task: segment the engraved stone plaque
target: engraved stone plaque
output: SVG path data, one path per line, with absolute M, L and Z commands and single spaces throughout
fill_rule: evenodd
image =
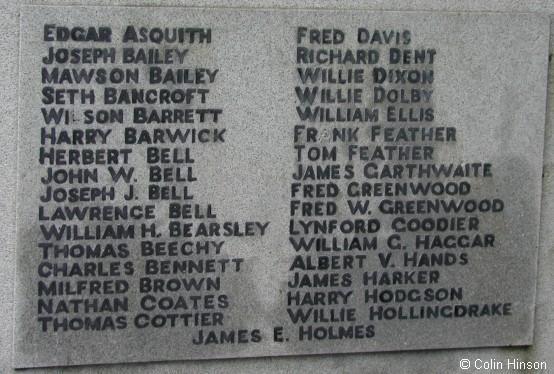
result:
M 14 361 L 16 368 L 106 363 L 520 345 L 532 345 L 546 87 L 548 18 L 530 14 L 501 14 L 172 8 L 56 7 L 23 6 L 21 12 L 18 232 Z

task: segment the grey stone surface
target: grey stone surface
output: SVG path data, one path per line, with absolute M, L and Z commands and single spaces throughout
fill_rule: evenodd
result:
M 101 8 L 24 7 L 22 13 L 20 110 L 19 255 L 16 288 L 15 365 L 24 367 L 201 358 L 214 358 L 531 344 L 532 338 L 544 114 L 546 62 L 539 57 L 546 51 L 546 19 L 534 15 L 418 14 L 320 11 L 291 11 L 119 8 L 105 22 Z M 460 193 L 452 200 L 463 203 L 469 197 L 497 207 L 499 211 L 461 214 L 464 225 L 448 234 L 480 240 L 473 248 L 452 250 L 415 244 L 429 232 L 419 230 L 397 236 L 403 246 L 396 251 L 387 248 L 387 239 L 396 234 L 394 219 L 451 218 L 447 211 L 434 215 L 419 211 L 387 215 L 388 198 L 370 199 L 372 215 L 382 227 L 374 234 L 354 236 L 376 240 L 378 250 L 337 256 L 333 270 L 347 286 L 330 285 L 324 289 L 326 301 L 301 306 L 302 311 L 320 310 L 326 315 L 350 308 L 355 316 L 340 323 L 310 322 L 293 324 L 287 314 L 298 313 L 301 307 L 286 305 L 297 286 L 288 286 L 296 273 L 312 277 L 311 269 L 293 268 L 293 263 L 327 256 L 318 253 L 296 254 L 287 241 L 287 226 L 293 240 L 325 237 L 352 240 L 352 235 L 297 235 L 301 221 L 314 219 L 307 213 L 289 213 L 290 172 L 326 163 L 294 162 L 294 144 L 315 145 L 301 140 L 291 143 L 291 130 L 304 107 L 293 94 L 295 85 L 302 90 L 296 67 L 336 67 L 299 60 L 296 48 L 370 49 L 380 55 L 380 60 L 351 68 L 363 68 L 364 83 L 337 86 L 358 89 L 364 99 L 352 107 L 376 107 L 380 114 L 375 118 L 348 125 L 360 131 L 358 147 L 371 143 L 372 130 L 399 132 L 403 110 L 425 110 L 425 115 L 416 114 L 409 125 L 442 128 L 448 137 L 431 142 L 415 137 L 414 146 L 427 145 L 426 157 L 415 156 L 414 164 L 455 165 L 475 163 L 492 171 L 468 173 L 449 182 L 463 181 L 472 188 L 468 197 Z M 189 165 L 199 180 L 185 184 L 203 211 L 208 203 L 218 214 L 211 219 L 168 219 L 169 201 L 155 201 L 155 216 L 147 224 L 155 223 L 161 241 L 192 240 L 226 248 L 206 256 L 162 256 L 155 260 L 158 268 L 163 260 L 228 261 L 227 272 L 217 265 L 215 275 L 222 277 L 222 289 L 195 292 L 152 292 L 139 287 L 139 279 L 181 279 L 180 272 L 150 272 L 153 256 L 140 255 L 146 239 L 141 220 L 102 223 L 91 220 L 52 219 L 58 207 L 125 206 L 126 183 L 116 182 L 114 195 L 101 202 L 72 204 L 67 198 L 40 203 L 40 196 L 82 187 L 79 183 L 37 183 L 47 170 L 68 164 L 69 149 L 119 150 L 119 158 L 107 162 L 113 166 L 133 166 L 138 206 L 154 203 L 145 196 L 153 182 L 146 164 L 148 144 L 124 146 L 124 127 L 143 129 L 152 135 L 152 128 L 226 129 L 225 142 L 187 145 L 195 161 Z M 41 68 L 53 74 L 50 63 L 37 56 L 37 49 L 103 47 L 108 44 L 55 40 L 55 26 L 47 37 L 44 25 L 81 26 L 85 18 L 90 26 L 102 22 L 111 28 L 117 67 L 136 69 L 139 83 L 119 86 L 126 88 L 155 88 L 146 85 L 153 63 L 122 64 L 123 48 L 174 48 L 168 44 L 121 43 L 125 26 L 210 27 L 211 43 L 189 45 L 182 67 L 210 69 L 214 81 L 193 86 L 209 90 L 206 102 L 195 99 L 189 108 L 217 108 L 223 112 L 204 121 L 196 114 L 189 124 L 140 124 L 132 106 L 108 107 L 103 87 L 116 87 L 116 83 L 80 85 L 68 80 L 60 87 L 95 90 L 96 103 L 78 95 L 71 104 L 66 90 L 54 106 L 43 87 L 59 88 L 55 83 L 40 82 Z M 349 146 L 327 140 L 336 123 L 319 123 L 318 147 L 336 147 L 345 176 L 334 179 L 342 192 L 335 201 L 340 212 L 324 219 L 349 223 L 361 218 L 347 212 L 349 182 L 433 182 L 425 173 L 377 178 L 365 173 L 370 169 L 386 170 L 386 164 L 406 165 L 406 160 L 393 155 L 372 166 L 370 158 L 348 156 Z M 77 280 L 125 280 L 131 285 L 123 296 L 130 306 L 114 312 L 53 311 L 72 297 L 36 294 L 48 286 L 77 285 Z M 399 64 L 416 74 L 434 74 L 436 81 L 398 84 L 396 78 L 378 87 L 429 94 L 429 100 L 408 105 L 382 104 L 373 99 L 372 66 L 398 70 L 388 55 L 399 48 L 425 52 L 424 62 Z M 124 245 L 131 253 L 120 258 L 51 257 L 55 250 L 35 250 L 47 241 L 59 245 Z M 190 295 L 217 299 L 215 308 L 207 302 L 198 307 L 181 307 L 177 313 L 205 313 L 209 322 L 191 327 L 179 320 L 169 329 L 163 306 L 147 308 L 161 299 L 191 303 Z M 191 222 L 195 230 L 204 223 L 245 225 L 254 220 L 252 238 L 197 234 L 193 239 L 171 234 L 173 226 Z M 416 286 L 393 287 L 364 284 L 363 278 L 378 269 L 392 276 L 395 264 L 400 271 L 419 270 L 427 279 Z M 299 25 L 317 30 L 336 25 L 346 36 L 343 45 L 329 45 L 295 41 Z M 96 142 L 111 130 L 101 145 L 52 144 L 40 131 L 61 136 L 66 128 L 73 139 L 76 130 L 92 127 L 99 130 Z M 398 305 L 371 302 L 366 293 L 399 292 L 449 294 L 449 301 L 415 299 Z M 68 230 L 83 235 L 86 226 L 105 232 L 108 223 L 115 227 L 123 223 L 133 225 L 134 234 L 78 239 L 66 235 Z M 86 110 L 121 109 L 126 119 L 120 123 L 86 125 Z M 356 31 L 360 28 L 392 30 L 398 39 L 390 43 L 356 43 Z M 69 124 L 37 126 L 51 108 L 71 110 Z M 225 344 L 205 338 L 197 345 L 193 337 L 219 335 L 221 330 L 238 335 L 244 329 L 246 338 Z M 93 273 L 66 277 L 51 275 L 55 265 L 81 270 L 93 265 Z M 98 187 L 113 185 L 104 161 L 84 169 L 99 173 Z M 472 307 L 486 318 L 451 319 L 450 312 L 459 303 L 467 315 Z M 441 252 L 439 265 L 413 265 L 407 257 L 432 257 L 431 252 Z M 422 307 L 437 305 L 446 317 L 415 317 Z M 330 339 L 339 329 L 357 327 L 356 338 Z M 89 317 L 101 322 L 106 331 L 93 332 L 83 327 Z M 57 162 L 36 155 L 61 151 L 65 158 Z M 285 341 L 273 341 L 274 327 L 282 325 Z M 332 305 L 337 292 L 353 292 L 350 298 Z M 64 230 L 64 238 L 50 239 L 51 226 Z M 399 315 L 391 318 L 370 317 L 380 310 Z M 121 266 L 102 277 L 99 266 Z M 146 322 L 157 317 L 166 322 L 157 329 Z M 314 297 L 320 289 L 314 286 L 299 292 Z M 53 329 L 53 319 L 76 327 Z M 424 194 L 407 194 L 402 198 L 425 200 Z M 386 267 L 380 259 L 389 252 L 393 262 Z M 535 37 L 532 43 L 521 37 L 520 29 Z M 92 297 L 113 304 L 114 295 Z M 502 312 L 487 318 L 494 303 Z M 223 318 L 222 324 L 212 321 L 213 311 Z M 441 232 L 433 232 L 442 243 L 448 237 Z M 210 273 L 194 272 L 189 276 L 198 279 Z M 376 139 L 381 148 L 389 145 L 379 135 Z M 165 84 L 164 89 L 180 88 L 179 83 Z M 344 262 L 345 257 L 356 261 L 353 267 Z M 321 265 L 318 276 L 330 272 Z M 449 201 L 439 194 L 431 200 Z M 74 67 L 61 62 L 51 66 Z M 99 63 L 108 71 L 115 66 Z M 392 200 L 403 194 L 387 194 Z M 81 168 L 79 161 L 68 168 Z M 476 227 L 466 229 L 471 219 Z M 50 311 L 41 302 L 53 304 Z
M 218 361 L 191 363 L 174 363 L 124 366 L 119 365 L 100 368 L 64 369 L 69 372 L 96 372 L 100 370 L 108 372 L 192 372 L 209 370 L 214 372 L 259 371 L 292 372 L 310 370 L 352 372 L 367 370 L 378 372 L 395 371 L 411 372 L 415 371 L 436 372 L 453 371 L 457 369 L 459 358 L 464 357 L 472 359 L 493 357 L 504 362 L 509 358 L 516 357 L 523 360 L 546 360 L 550 359 L 551 345 L 549 339 L 552 323 L 548 312 L 552 307 L 552 301 L 548 291 L 548 285 L 552 283 L 550 268 L 552 264 L 552 252 L 547 250 L 551 242 L 547 225 L 549 214 L 549 198 L 543 200 L 542 211 L 541 248 L 539 254 L 539 266 L 537 322 L 535 343 L 533 347 L 524 349 L 484 349 L 406 353 L 358 355 L 320 356 L 299 359 L 294 358 Z M 508 2 L 488 3 L 466 3 L 462 4 L 425 3 L 426 10 L 440 10 L 449 5 L 451 10 L 532 11 L 549 12 L 549 4 Z M 7 240 L 6 252 L 9 258 L 13 252 L 13 238 L 11 250 L 9 244 L 13 231 L 13 205 L 13 178 L 2 183 L 3 190 L 11 191 L 2 203 L 8 205 L 6 221 L 2 226 Z M 8 69 L 13 75 L 16 71 L 16 48 L 17 44 L 12 35 L 3 35 L 3 45 L 11 47 L 12 54 L 8 56 L 3 69 Z M 366 8 L 413 9 L 423 5 L 411 2 L 394 4 L 366 4 Z M 543 194 L 548 195 L 550 183 L 549 163 L 549 135 L 547 126 L 545 161 L 545 178 Z M 2 111 L 7 114 L 5 123 L 11 123 L 12 135 L 15 123 L 15 103 L 8 100 L 3 104 Z M 5 293 L 3 297 L 6 318 L 10 315 L 11 297 L 10 282 L 6 282 Z M 7 14 L 5 25 L 13 24 L 17 9 L 13 6 L 3 8 L 3 14 Z M 1 335 L 7 351 L 10 344 L 10 323 L 2 325 L 6 332 Z M 9 130 L 2 138 L 4 149 L 15 149 Z M 2 163 L 7 175 L 14 175 L 13 163 Z M 333 3 L 313 3 L 313 7 L 332 7 Z M 9 371 L 10 361 L 9 356 L 4 356 L 5 371 Z M 14 263 L 6 262 L 6 274 L 10 274 Z M 8 79 L 6 87 L 12 87 L 11 94 L 16 80 Z M 284 3 L 279 6 L 295 7 L 299 5 L 292 3 Z M 13 152 L 2 156 L 9 159 Z

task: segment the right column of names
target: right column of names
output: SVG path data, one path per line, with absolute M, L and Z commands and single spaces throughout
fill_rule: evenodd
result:
M 295 165 L 292 173 L 289 234 L 291 257 L 287 297 L 287 313 L 294 327 L 293 339 L 303 341 L 345 339 L 371 339 L 387 332 L 387 324 L 393 321 L 474 318 L 494 318 L 511 315 L 513 307 L 510 300 L 496 300 L 493 288 L 484 298 L 480 290 L 464 288 L 464 275 L 473 262 L 498 245 L 494 221 L 505 209 L 504 201 L 483 188 L 483 181 L 495 177 L 490 163 L 468 159 L 460 152 L 457 143 L 465 131 L 453 126 L 442 126 L 436 115 L 434 85 L 441 74 L 435 74 L 434 63 L 440 56 L 436 49 L 415 38 L 411 30 L 372 30 L 362 27 L 349 31 L 332 27 L 317 29 L 299 26 L 296 30 L 296 84 L 294 88 L 297 118 L 292 130 Z

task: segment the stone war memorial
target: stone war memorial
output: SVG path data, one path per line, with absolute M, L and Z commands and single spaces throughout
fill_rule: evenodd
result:
M 551 107 L 548 84 L 551 20 L 546 9 L 519 9 L 506 0 L 483 10 L 475 0 L 468 8 L 374 9 L 370 3 L 316 6 L 271 2 L 252 5 L 175 2 L 166 7 L 146 2 L 123 2 L 119 4 L 23 2 L 6 10 L 16 12 L 11 38 L 15 73 L 4 89 L 14 86 L 11 142 L 13 171 L 3 182 L 6 221 L 13 220 L 13 232 L 5 244 L 11 251 L 11 279 L 3 286 L 12 293 L 4 321 L 12 335 L 2 332 L 9 358 L 1 364 L 6 372 L 22 369 L 71 372 L 292 372 L 446 372 L 492 370 L 550 372 L 554 366 L 552 339 L 552 193 L 550 162 Z

